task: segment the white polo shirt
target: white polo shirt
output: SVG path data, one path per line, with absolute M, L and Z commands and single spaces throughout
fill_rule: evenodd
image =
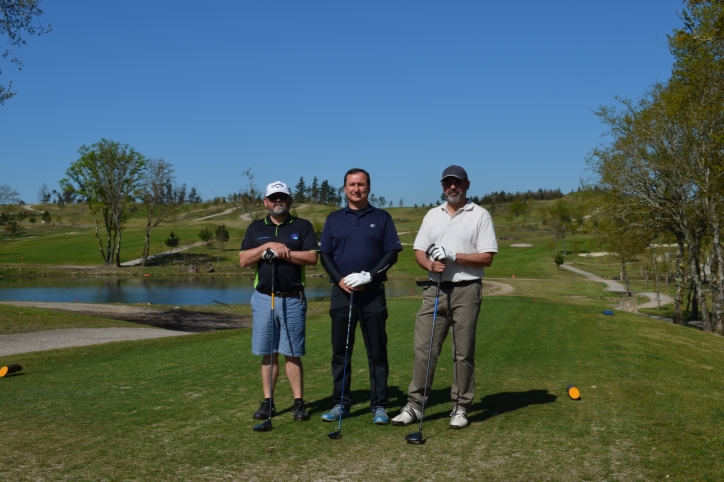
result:
M 425 216 L 414 243 L 414 249 L 425 252 L 432 243 L 458 253 L 468 254 L 479 253 L 498 253 L 498 247 L 492 219 L 488 211 L 468 200 L 466 204 L 456 212 L 454 216 L 450 215 L 447 209 L 447 202 L 430 210 Z M 484 267 L 462 266 L 456 262 L 448 262 L 441 280 L 455 282 L 469 280 L 481 279 L 484 275 Z M 429 271 L 430 280 L 436 280 L 438 275 Z

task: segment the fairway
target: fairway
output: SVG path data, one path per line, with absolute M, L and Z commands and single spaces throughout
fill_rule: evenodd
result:
M 2 480 L 228 480 L 665 480 L 720 480 L 722 473 L 721 453 L 724 422 L 721 410 L 721 374 L 724 369 L 724 340 L 705 333 L 633 315 L 603 316 L 598 300 L 564 304 L 551 298 L 485 297 L 479 325 L 476 366 L 477 393 L 470 413 L 471 427 L 460 431 L 448 430 L 449 396 L 452 369 L 449 338 L 439 361 L 424 429 L 426 445 L 408 446 L 403 438 L 416 427 L 373 426 L 369 411 L 367 364 L 361 339 L 353 356 L 352 417 L 343 421 L 342 440 L 329 440 L 326 434 L 335 428 L 318 420 L 331 405 L 329 322 L 324 302 L 315 304 L 308 325 L 308 354 L 305 358 L 305 396 L 313 420 L 303 423 L 292 421 L 290 388 L 282 376 L 277 393 L 277 414 L 271 433 L 254 433 L 252 415 L 261 399 L 258 358 L 250 354 L 250 330 L 233 330 L 169 339 L 128 342 L 27 354 L 0 360 L 0 364 L 21 363 L 22 374 L 0 379 L 0 421 L 7 444 L 0 466 Z M 389 300 L 390 410 L 393 415 L 404 405 L 412 364 L 412 330 L 420 299 Z M 569 400 L 565 387 L 574 382 L 581 390 L 582 401 Z

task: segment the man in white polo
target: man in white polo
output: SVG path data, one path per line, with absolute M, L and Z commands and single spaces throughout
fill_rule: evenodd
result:
M 466 194 L 470 185 L 466 171 L 462 167 L 453 165 L 443 171 L 441 182 L 446 202 L 432 209 L 426 214 L 414 243 L 416 260 L 420 267 L 428 271 L 430 281 L 424 290 L 423 304 L 417 315 L 414 333 L 414 360 L 412 380 L 408 390 L 408 402 L 399 415 L 392 419 L 393 425 L 407 425 L 420 420 L 426 382 L 428 394 L 441 347 L 450 329 L 452 333 L 454 376 L 451 394 L 453 405 L 450 421 L 450 428 L 459 429 L 468 426 L 467 411 L 474 399 L 474 359 L 477 322 L 482 299 L 482 279 L 485 267 L 491 265 L 498 248 L 492 219 L 488 211 L 468 200 Z M 441 273 L 442 279 L 430 361 L 430 375 L 426 381 L 426 376 L 436 292 L 436 284 Z

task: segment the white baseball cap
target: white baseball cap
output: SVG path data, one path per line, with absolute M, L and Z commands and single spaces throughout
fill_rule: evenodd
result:
M 266 188 L 265 197 L 269 197 L 271 195 L 275 193 L 283 193 L 291 196 L 291 192 L 289 187 L 284 182 L 276 181 L 269 184 Z

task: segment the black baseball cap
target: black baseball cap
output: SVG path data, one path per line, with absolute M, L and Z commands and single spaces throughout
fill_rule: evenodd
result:
M 460 166 L 454 165 L 450 165 L 452 166 L 447 167 L 443 172 L 441 181 L 448 177 L 454 177 L 463 181 L 467 181 L 468 179 L 467 172 Z

